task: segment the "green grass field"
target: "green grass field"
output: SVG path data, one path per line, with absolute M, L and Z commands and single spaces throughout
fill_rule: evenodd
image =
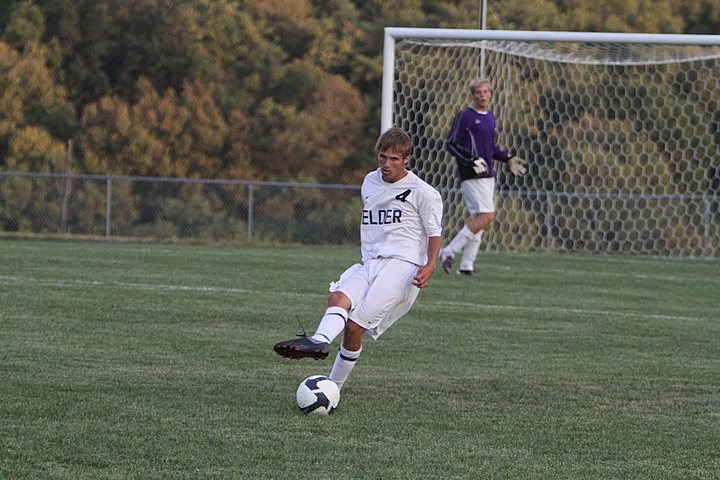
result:
M 446 276 L 438 269 L 429 290 L 421 294 L 413 310 L 376 342 L 367 339 L 362 357 L 346 385 L 338 411 L 328 418 L 301 414 L 293 401 L 297 384 L 308 375 L 329 372 L 332 361 L 288 361 L 272 353 L 273 343 L 299 332 L 298 318 L 312 333 L 325 306 L 328 283 L 359 258 L 356 248 L 243 247 L 0 239 L 0 478 L 107 479 L 438 479 L 707 479 L 720 477 L 720 263 L 716 260 L 607 256 L 480 254 L 477 277 Z

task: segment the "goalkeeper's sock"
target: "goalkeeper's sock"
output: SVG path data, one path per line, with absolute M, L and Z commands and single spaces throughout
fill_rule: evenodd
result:
M 451 242 L 445 249 L 445 254 L 454 256 L 458 252 L 462 250 L 469 241 L 475 238 L 475 234 L 465 225 L 462 230 L 455 236 Z
M 483 230 L 482 230 L 475 234 L 473 239 L 469 240 L 463 249 L 463 253 L 461 261 L 459 265 L 459 269 L 465 271 L 474 271 L 474 265 L 478 252 L 483 234 Z
M 316 342 L 321 342 L 332 343 L 333 341 L 344 329 L 348 314 L 346 310 L 340 307 L 329 307 L 322 318 L 318 327 L 314 335 L 310 339 Z
M 341 389 L 351 372 L 362 351 L 362 347 L 356 351 L 350 351 L 346 349 L 341 345 L 328 378 L 337 384 L 338 388 Z

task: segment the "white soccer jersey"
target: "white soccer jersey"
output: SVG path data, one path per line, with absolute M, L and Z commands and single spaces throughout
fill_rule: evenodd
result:
M 440 194 L 433 188 L 409 170 L 404 178 L 393 183 L 384 182 L 381 171 L 379 168 L 366 175 L 361 188 L 361 193 L 364 206 L 361 224 L 361 248 L 363 262 L 376 258 L 395 258 L 407 261 L 417 265 L 427 264 L 427 243 L 428 237 L 440 236 L 442 231 L 441 222 L 443 206 Z

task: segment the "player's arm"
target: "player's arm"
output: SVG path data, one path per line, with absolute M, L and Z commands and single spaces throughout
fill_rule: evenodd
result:
M 516 156 L 515 150 L 504 150 L 494 143 L 493 148 L 493 159 L 506 163 L 512 174 L 516 176 L 521 176 L 527 174 L 527 162 L 523 159 Z
M 462 110 L 456 117 L 445 144 L 446 149 L 452 156 L 456 158 L 458 162 L 464 165 L 468 165 L 474 160 L 472 152 L 463 146 L 462 136 L 466 129 L 462 125 Z
M 450 140 L 446 141 L 446 148 L 449 153 L 458 160 L 458 162 L 464 165 L 469 165 L 475 158 L 470 151 L 466 149 L 460 145 Z
M 427 249 L 428 262 L 424 265 L 419 267 L 413 281 L 413 285 L 423 290 L 427 288 L 430 280 L 436 268 L 436 264 L 441 248 L 441 236 L 436 236 L 434 237 L 429 237 Z
M 423 229 L 428 238 L 427 245 L 427 257 L 426 264 L 419 267 L 412 284 L 421 289 L 426 289 L 435 270 L 441 247 L 441 243 L 443 206 L 442 200 L 439 192 L 429 187 L 425 194 L 421 196 L 421 200 L 418 206 L 423 225 Z
M 497 132 L 494 132 L 493 137 L 493 159 L 498 160 L 507 164 L 512 174 L 516 176 L 521 176 L 527 174 L 527 162 L 523 159 L 517 156 L 513 150 L 504 150 L 497 145 Z

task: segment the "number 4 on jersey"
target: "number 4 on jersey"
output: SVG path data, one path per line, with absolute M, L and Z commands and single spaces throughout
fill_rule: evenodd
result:
M 412 190 L 408 189 L 403 192 L 395 196 L 396 199 L 401 201 L 402 202 L 406 202 L 406 198 L 408 197 Z

